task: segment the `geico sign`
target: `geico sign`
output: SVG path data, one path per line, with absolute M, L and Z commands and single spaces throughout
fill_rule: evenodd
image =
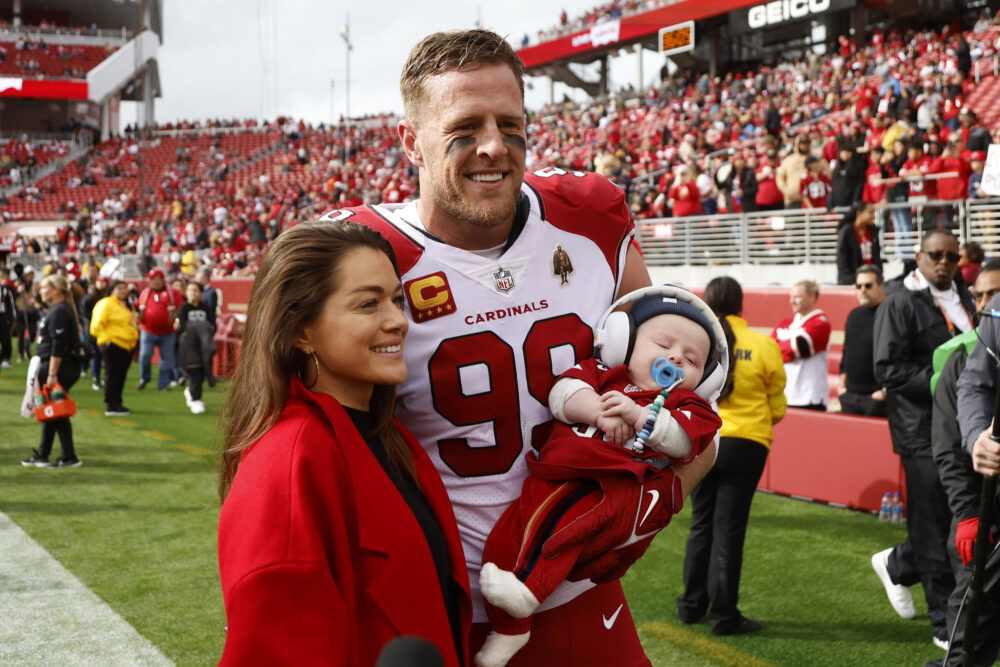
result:
M 822 13 L 831 7 L 831 0 L 775 0 L 768 3 L 754 6 L 750 8 L 748 16 L 749 26 L 754 29 L 763 27 L 767 25 L 804 17 L 810 14 Z

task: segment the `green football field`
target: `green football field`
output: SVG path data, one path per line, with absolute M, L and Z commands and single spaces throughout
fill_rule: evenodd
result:
M 71 392 L 80 409 L 74 420 L 75 441 L 83 467 L 63 470 L 24 468 L 19 463 L 39 441 L 39 424 L 18 416 L 25 364 L 0 373 L 0 510 L 170 659 L 180 665 L 213 665 L 222 653 L 225 620 L 218 579 L 215 545 L 218 510 L 214 469 L 218 438 L 218 414 L 227 383 L 206 394 L 207 415 L 194 416 L 186 409 L 181 391 L 135 390 L 136 366 L 132 367 L 124 398 L 134 414 L 125 418 L 105 418 L 100 392 L 91 391 L 89 380 L 81 380 Z M 764 630 L 749 637 L 712 638 L 707 623 L 684 627 L 675 619 L 674 600 L 681 591 L 682 560 L 690 513 L 686 507 L 623 581 L 636 624 L 653 665 L 920 665 L 943 654 L 933 644 L 920 587 L 914 587 L 918 618 L 906 622 L 894 614 L 869 563 L 870 555 L 904 538 L 903 527 L 880 523 L 872 516 L 758 493 L 754 502 L 746 545 L 740 607 L 746 615 L 763 620 Z M 4 664 L 56 664 L 45 658 L 45 636 L 61 631 L 58 617 L 40 629 L 37 652 L 4 656 Z M 16 617 L 18 608 L 0 608 L 0 619 Z M 0 590 L 8 576 L 0 563 Z M 5 642 L 0 621 L 0 645 Z

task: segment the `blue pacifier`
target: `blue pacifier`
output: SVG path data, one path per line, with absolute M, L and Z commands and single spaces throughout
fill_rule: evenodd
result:
M 656 359 L 652 365 L 651 372 L 652 378 L 661 388 L 670 388 L 684 380 L 684 375 L 683 370 L 673 364 L 667 358 L 661 357 Z

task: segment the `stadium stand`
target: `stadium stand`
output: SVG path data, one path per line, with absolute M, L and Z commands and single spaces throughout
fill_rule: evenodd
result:
M 16 41 L 0 41 L 0 75 L 9 76 L 17 76 L 85 78 L 87 72 L 101 62 L 117 49 L 110 45 L 80 45 L 48 44 L 42 39 L 35 41 L 23 36 Z
M 550 105 L 530 114 L 528 131 L 532 138 L 528 168 L 563 167 L 600 171 L 627 190 L 637 219 L 670 218 L 668 194 L 677 168 L 693 163 L 707 173 L 710 185 L 705 197 L 718 200 L 720 214 L 739 212 L 739 201 L 719 195 L 713 178 L 737 150 L 755 168 L 771 149 L 781 161 L 801 133 L 812 138 L 812 152 L 830 165 L 842 144 L 862 150 L 899 133 L 922 140 L 945 140 L 963 107 L 981 109 L 980 123 L 991 129 L 996 125 L 1000 88 L 991 72 L 996 67 L 1000 30 L 993 22 L 968 30 L 877 30 L 862 45 L 843 37 L 825 56 L 803 57 L 710 76 L 689 71 L 663 72 L 660 83 L 640 95 L 630 91 L 583 105 L 572 102 Z M 416 194 L 416 174 L 398 148 L 393 117 L 380 117 L 346 125 L 313 127 L 281 118 L 271 125 L 247 121 L 184 121 L 147 129 L 146 139 L 138 140 L 133 133 L 101 143 L 87 155 L 11 195 L 1 210 L 6 221 L 61 220 L 76 225 L 81 249 L 105 255 L 138 246 L 143 230 L 152 232 L 146 248 L 168 256 L 192 247 L 211 257 L 221 274 L 244 271 L 249 264 L 246 246 L 259 253 L 280 229 L 332 207 L 406 200 Z M 963 38 L 970 45 L 980 82 L 960 72 L 956 48 Z M 896 118 L 916 113 L 923 103 L 933 107 L 927 129 Z M 38 241 L 45 252 L 66 252 L 66 239 L 49 236 Z M 89 223 L 96 215 L 104 236 L 95 237 Z M 144 164 L 141 186 L 137 158 L 141 148 Z M 15 249 L 31 245 L 14 239 Z M 638 2 L 618 9 L 641 9 Z M 923 96 L 925 82 L 934 95 Z

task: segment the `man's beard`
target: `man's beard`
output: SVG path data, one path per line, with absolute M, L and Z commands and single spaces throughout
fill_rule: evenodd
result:
M 472 202 L 465 196 L 457 186 L 444 180 L 432 183 L 436 204 L 450 216 L 468 223 L 473 226 L 487 229 L 502 225 L 513 219 L 517 201 L 517 192 L 509 199 L 497 199 L 484 202 Z

